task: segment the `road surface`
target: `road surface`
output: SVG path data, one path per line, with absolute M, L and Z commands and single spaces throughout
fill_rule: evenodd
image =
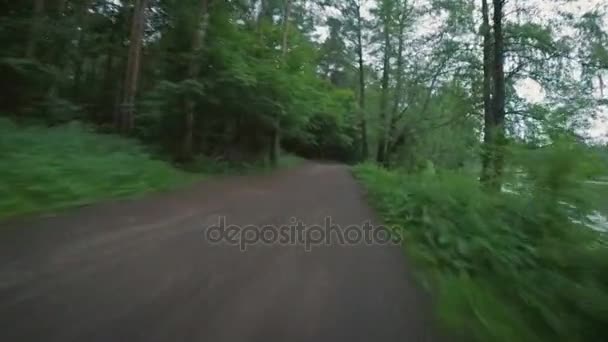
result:
M 342 227 L 367 221 L 379 222 L 365 202 L 363 193 L 346 166 L 306 163 L 297 167 L 263 175 L 233 177 L 204 182 L 174 192 L 152 195 L 142 199 L 112 202 L 69 210 L 50 217 L 26 218 L 0 223 L 0 341 L 13 342 L 44 341 L 102 341 L 106 342 L 203 341 L 215 342 L 258 341 L 435 341 L 435 328 L 430 310 L 430 299 L 415 285 L 400 247 L 385 245 L 340 246 L 336 243 L 314 247 L 309 252 L 301 245 L 257 244 L 242 252 L 237 245 L 211 243 L 206 237 L 205 230 L 224 216 L 229 224 L 265 226 L 287 224 L 293 216 L 309 225 L 323 223 L 327 216 Z

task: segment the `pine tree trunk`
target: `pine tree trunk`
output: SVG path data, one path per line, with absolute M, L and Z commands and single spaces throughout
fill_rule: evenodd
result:
M 482 154 L 482 164 L 481 183 L 488 184 L 492 178 L 492 157 L 494 149 L 494 142 L 493 135 L 496 128 L 494 118 L 492 104 L 492 73 L 493 67 L 492 44 L 492 34 L 490 30 L 488 0 L 482 0 L 482 24 L 483 46 L 483 99 L 484 121 L 484 142 Z
M 61 16 L 65 10 L 66 6 L 66 0 L 56 0 L 55 10 L 57 16 Z
M 281 125 L 280 118 L 276 117 L 272 128 L 269 155 L 270 164 L 274 167 L 278 166 L 278 160 L 280 159 L 281 137 Z M 291 6 L 291 0 L 284 0 L 283 28 L 282 39 L 282 62 L 284 67 L 287 61 L 286 61 L 288 49 L 289 20 L 290 16 Z
M 84 60 L 83 51 L 82 52 L 85 39 L 87 23 L 87 19 L 88 10 L 90 6 L 91 0 L 85 0 L 82 4 L 78 17 L 77 24 L 79 29 L 77 36 L 77 45 L 79 50 L 77 54 L 74 62 L 75 66 L 73 88 L 72 93 L 75 100 L 79 99 L 80 95 L 82 72 Z M 108 56 L 109 60 L 110 58 L 109 54 Z
M 137 88 L 139 76 L 145 20 L 145 12 L 148 0 L 135 0 L 135 6 L 132 21 L 129 50 L 127 60 L 127 64 L 120 115 L 116 124 L 118 130 L 125 134 L 129 134 L 133 128 L 134 124 L 135 106 L 135 97 L 137 92 Z
M 504 39 L 502 27 L 503 27 L 503 10 L 504 0 L 494 0 L 494 14 L 493 18 L 494 30 L 494 73 L 493 77 L 494 85 L 494 89 L 493 106 L 495 130 L 493 138 L 495 149 L 493 156 L 492 188 L 496 190 L 500 189 L 502 182 L 502 177 L 504 166 L 504 152 L 506 142 L 505 133 L 505 86 L 504 63 Z
M 280 157 L 280 132 L 279 134 L 280 127 L 276 127 L 278 128 L 273 129 L 271 133 L 270 140 L 269 158 L 270 160 L 271 166 L 275 167 L 278 166 L 278 161 Z
M 365 82 L 363 49 L 362 34 L 363 24 L 361 14 L 361 8 L 359 4 L 357 7 L 357 49 L 359 69 L 359 102 L 360 118 L 361 152 L 360 150 L 362 160 L 366 160 L 369 154 L 369 150 L 367 138 L 367 129 L 365 105 Z
M 44 14 L 45 0 L 34 0 L 33 9 L 32 23 L 31 24 L 29 38 L 26 47 L 25 57 L 29 59 L 35 58 L 38 39 L 40 32 L 41 21 L 42 21 Z
M 395 91 L 393 97 L 393 105 L 390 114 L 386 121 L 387 123 L 386 132 L 386 138 L 384 142 L 384 165 L 388 167 L 390 164 L 391 148 L 391 138 L 393 135 L 394 124 L 393 124 L 399 108 L 400 98 L 403 85 L 403 52 L 405 45 L 404 37 L 405 27 L 407 17 L 406 13 L 407 1 L 405 1 L 402 8 L 400 10 L 398 32 L 398 42 L 396 70 Z
M 384 165 L 385 161 L 387 125 L 386 120 L 387 116 L 388 98 L 389 83 L 390 63 L 390 36 L 388 19 L 389 13 L 385 13 L 383 33 L 384 37 L 383 71 L 381 85 L 380 114 L 380 123 L 379 138 L 376 158 L 377 162 Z
M 209 0 L 201 0 L 200 5 L 200 24 L 196 28 L 193 35 L 191 48 L 192 52 L 192 56 L 188 70 L 188 79 L 195 80 L 198 76 L 200 72 L 200 59 L 205 40 L 210 16 L 209 11 Z M 194 126 L 195 126 L 195 109 L 196 105 L 194 99 L 188 96 L 185 101 L 185 115 L 184 136 L 182 146 L 182 160 L 191 160 L 193 156 Z

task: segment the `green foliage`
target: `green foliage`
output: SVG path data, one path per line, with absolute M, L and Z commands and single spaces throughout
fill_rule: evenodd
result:
M 403 119 L 402 126 L 395 130 L 403 132 L 403 141 L 395 147 L 394 166 L 415 170 L 425 166 L 428 161 L 441 168 L 456 169 L 475 164 L 479 154 L 479 142 L 474 133 L 481 128 L 478 120 L 470 115 L 474 108 L 474 100 L 463 86 L 454 82 L 438 89 L 435 95 L 429 97 L 428 104 L 414 102 L 411 109 L 406 118 Z M 422 98 L 421 102 L 427 102 Z
M 574 25 L 579 31 L 579 38 L 584 40 L 583 44 L 584 48 L 580 50 L 581 57 L 585 58 L 589 62 L 585 66 L 589 71 L 593 72 L 599 69 L 608 69 L 608 51 L 606 48 L 605 42 L 608 38 L 608 34 L 602 26 L 602 22 L 605 14 L 598 8 L 584 14 L 579 22 Z
M 319 157 L 319 149 L 328 149 L 327 155 L 341 159 L 350 159 L 353 130 L 351 126 L 354 99 L 350 91 L 341 89 L 318 77 L 315 69 L 318 50 L 296 25 L 290 25 L 287 38 L 289 49 L 285 55 L 277 48 L 282 43 L 283 27 L 266 20 L 256 21 L 242 20 L 242 10 L 227 3 L 214 3 L 207 36 L 214 37 L 206 42 L 204 52 L 201 56 L 188 55 L 190 40 L 184 39 L 193 28 L 191 4 L 179 2 L 168 8 L 166 14 L 170 20 L 177 20 L 178 26 L 167 26 L 158 46 L 160 63 L 159 80 L 143 94 L 136 123 L 138 137 L 151 144 L 158 143 L 168 152 L 174 154 L 180 150 L 183 132 L 184 99 L 189 98 L 195 102 L 195 147 L 201 160 L 220 160 L 237 164 L 263 164 L 269 143 L 271 130 L 279 122 L 284 148 L 312 157 Z M 200 58 L 202 76 L 195 80 L 183 79 L 190 58 Z
M 511 169 L 510 182 L 504 191 L 497 193 L 483 191 L 475 177 L 463 172 L 442 171 L 408 175 L 381 169 L 371 165 L 362 165 L 355 169 L 356 176 L 368 187 L 371 200 L 389 224 L 399 227 L 396 233 L 404 234 L 406 251 L 417 261 L 426 280 L 437 294 L 439 313 L 443 321 L 455 331 L 467 331 L 464 337 L 482 341 L 599 341 L 607 334 L 608 312 L 608 241 L 606 235 L 591 229 L 586 224 L 588 216 L 599 204 L 585 194 L 583 181 L 596 173 L 594 165 L 597 160 L 589 156 L 585 149 L 569 142 L 560 142 L 554 146 L 514 153 L 517 166 Z
M 163 190 L 193 180 L 194 176 L 177 170 L 162 161 L 152 159 L 141 146 L 132 141 L 109 135 L 101 135 L 93 133 L 85 126 L 75 123 L 54 128 L 36 127 L 20 127 L 5 119 L 0 119 L 0 177 L 3 181 L 0 185 L 0 217 L 39 211 L 46 211 L 64 207 L 84 204 L 104 198 L 132 195 L 144 192 Z

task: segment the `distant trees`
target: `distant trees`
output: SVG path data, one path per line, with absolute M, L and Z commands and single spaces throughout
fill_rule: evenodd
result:
M 356 56 L 354 60 L 346 61 L 355 65 L 341 65 L 343 74 L 348 73 L 350 67 L 356 67 L 356 81 L 350 79 L 350 86 L 357 92 L 358 112 L 358 147 L 361 159 L 367 159 L 369 155 L 367 106 L 366 93 L 366 74 L 369 69 L 366 64 L 364 50 L 364 46 L 366 43 L 364 36 L 369 27 L 369 20 L 363 17 L 363 6 L 369 3 L 365 0 L 343 0 L 332 3 L 343 15 L 339 18 L 330 18 L 329 24 L 331 33 L 330 38 L 343 43 L 339 45 L 340 51 L 332 51 L 332 53 L 347 56 L 352 55 Z M 349 44 L 347 45 L 341 40 L 343 39 Z M 339 32 L 335 29 L 339 27 Z
M 533 5 L 491 0 L 464 0 L 419 2 L 404 0 L 340 0 L 336 1 L 280 0 L 235 1 L 183 0 L 36 0 L 0 3 L 0 44 L 0 71 L 4 76 L 0 81 L 6 95 L 0 102 L 2 115 L 55 124 L 77 119 L 92 122 L 101 129 L 134 136 L 179 161 L 191 161 L 202 155 L 227 159 L 264 159 L 275 165 L 283 148 L 312 157 L 337 157 L 350 161 L 370 159 L 389 167 L 421 168 L 430 163 L 451 168 L 481 162 L 481 181 L 495 189 L 499 187 L 508 139 L 540 144 L 559 132 L 571 132 L 584 126 L 594 108 L 607 101 L 593 98 L 594 83 L 604 92 L 607 35 L 601 23 L 603 12 L 599 7 L 579 17 L 559 16 L 546 23 L 533 15 Z M 533 80 L 547 93 L 544 103 L 532 103 L 518 95 L 519 82 Z M 570 27 L 573 37 L 556 34 L 552 23 Z M 328 36 L 322 41 L 318 39 L 319 25 L 327 27 Z M 432 17 L 437 26 L 432 30 L 423 29 Z M 583 71 L 580 77 L 570 72 L 576 67 Z
M 54 124 L 76 119 L 94 122 L 102 129 L 137 137 L 168 152 L 178 161 L 190 161 L 202 154 L 225 159 L 265 159 L 276 165 L 282 148 L 291 148 L 313 156 L 320 153 L 319 146 L 342 151 L 351 159 L 355 153 L 350 123 L 356 113 L 353 109 L 354 98 L 343 93 L 348 86 L 328 83 L 318 72 L 316 62 L 317 47 L 313 43 L 310 23 L 313 17 L 306 0 L 219 2 L 209 0 L 127 0 L 123 1 L 71 0 L 50 1 L 35 0 L 0 4 L 3 14 L 0 35 L 0 70 L 5 76 L 1 84 L 17 84 L 16 95 L 0 101 L 0 112 L 27 120 L 39 120 Z M 339 131 L 322 133 L 321 127 Z M 316 126 L 313 117 L 324 125 Z

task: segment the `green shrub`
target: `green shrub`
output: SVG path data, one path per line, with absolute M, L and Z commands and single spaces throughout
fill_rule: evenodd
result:
M 143 192 L 166 189 L 186 181 L 193 179 L 192 175 L 179 171 L 161 160 L 153 160 L 142 147 L 133 141 L 114 136 L 96 134 L 89 131 L 85 126 L 75 123 L 55 128 L 39 127 L 19 127 L 5 119 L 0 119 L 0 190 L 0 217 L 88 203 L 103 198 L 130 195 Z
M 370 199 L 388 223 L 398 227 L 396 232 L 404 236 L 406 251 L 417 261 L 424 279 L 438 295 L 439 314 L 444 322 L 455 331 L 467 331 L 466 337 L 482 341 L 598 341 L 608 336 L 608 249 L 606 235 L 588 228 L 586 224 L 587 216 L 594 208 L 595 204 L 584 190 L 583 179 L 592 174 L 584 152 L 572 144 L 564 143 L 548 148 L 518 154 L 512 172 L 506 179 L 513 190 L 494 193 L 482 191 L 476 177 L 465 173 L 441 172 L 409 175 L 381 169 L 371 165 L 361 165 L 355 169 L 355 174 L 368 187 Z

